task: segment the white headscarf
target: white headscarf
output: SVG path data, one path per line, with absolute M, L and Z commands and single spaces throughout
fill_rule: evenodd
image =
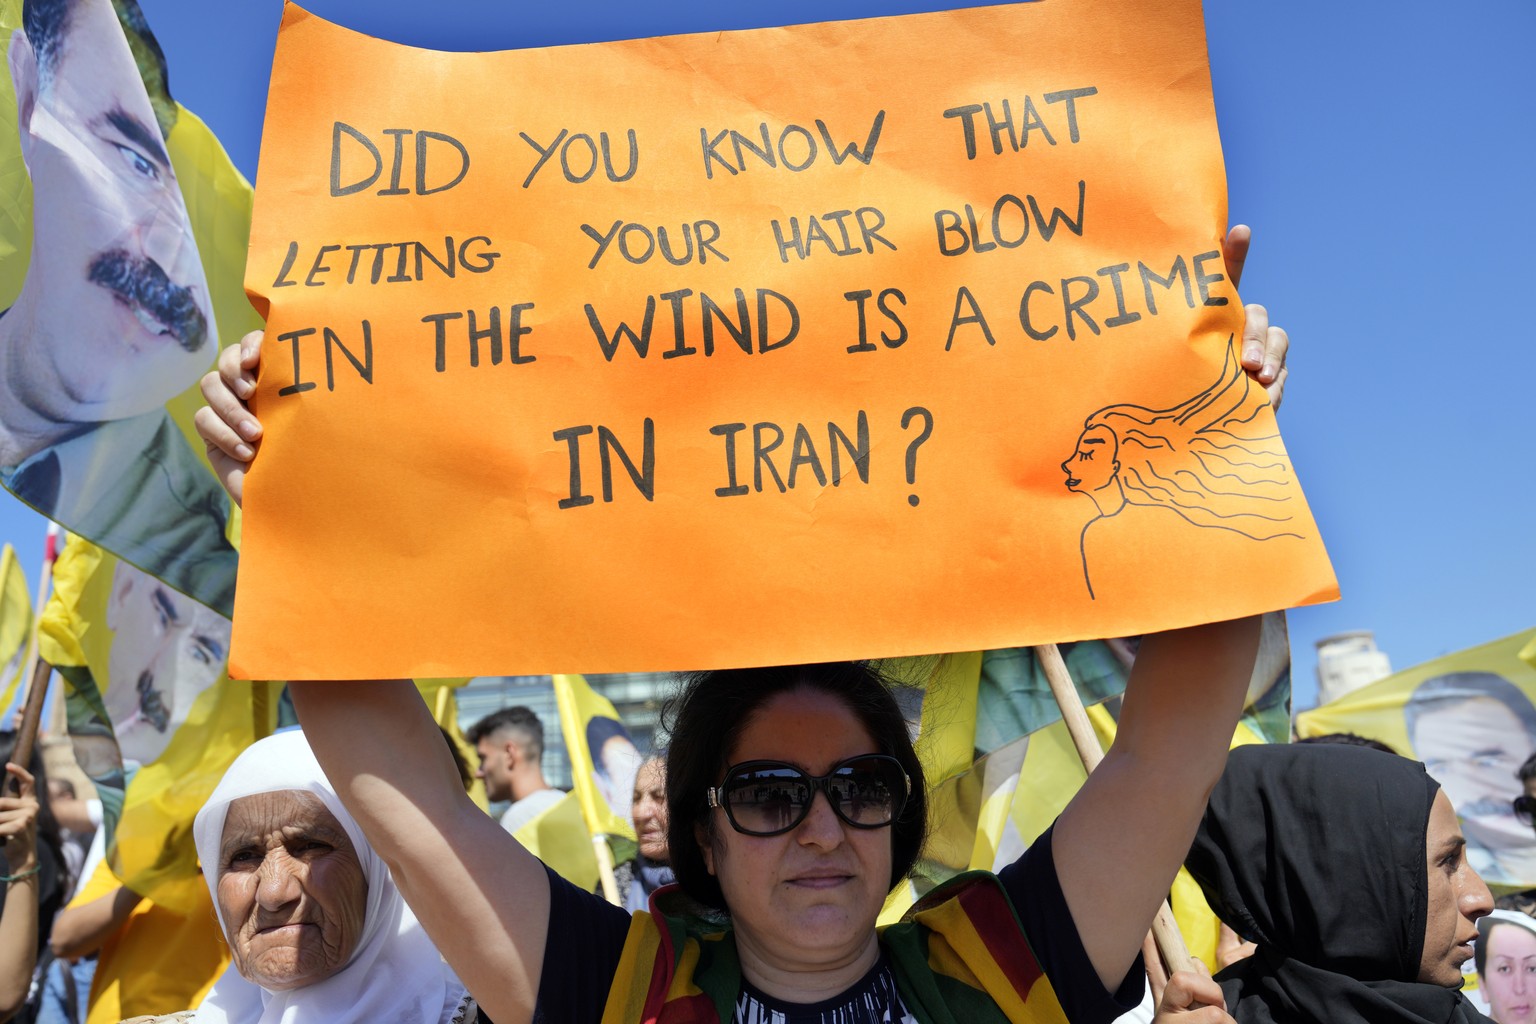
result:
M 466 993 L 404 901 L 387 870 L 329 784 L 301 731 L 291 730 L 260 740 L 238 756 L 195 819 L 194 838 L 216 909 L 224 822 L 231 801 L 264 792 L 296 790 L 315 794 L 340 823 L 352 841 L 367 882 L 366 912 L 358 943 L 347 965 L 329 978 L 293 991 L 269 991 L 242 977 L 232 963 L 196 1010 L 198 1024 L 449 1024 Z M 227 940 L 239 924 L 219 919 Z

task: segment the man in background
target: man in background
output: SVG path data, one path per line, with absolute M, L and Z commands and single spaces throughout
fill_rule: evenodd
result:
M 466 733 L 466 739 L 475 746 L 481 760 L 477 774 L 484 782 L 489 802 L 511 801 L 511 805 L 500 819 L 503 828 L 513 833 L 559 802 L 565 794 L 549 785 L 542 772 L 541 764 L 544 745 L 543 724 L 528 707 L 514 706 L 496 711 L 477 722 Z

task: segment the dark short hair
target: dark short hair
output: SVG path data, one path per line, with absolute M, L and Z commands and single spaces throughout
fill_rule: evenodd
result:
M 1478 698 L 1489 698 L 1504 704 L 1521 723 L 1532 743 L 1536 745 L 1536 707 L 1521 690 L 1502 676 L 1491 672 L 1476 671 L 1445 674 L 1427 679 L 1415 688 L 1404 707 L 1405 724 L 1410 742 L 1417 748 L 1415 738 L 1418 719 L 1421 715 L 1439 710 L 1458 702 Z
M 59 63 L 63 37 L 68 27 L 69 17 L 74 0 L 23 0 L 22 25 L 27 38 L 36 56 L 40 89 L 46 87 Z
M 588 748 L 596 771 L 606 776 L 606 769 L 600 764 L 599 751 L 608 740 L 617 737 L 622 737 L 634 744 L 624 726 L 616 719 L 604 716 L 595 716 L 588 720 L 585 731 Z
M 534 760 L 542 758 L 544 747 L 544 730 L 541 720 L 526 706 L 510 706 L 491 713 L 473 724 L 464 734 L 471 745 L 477 745 L 482 739 L 498 733 L 513 733 L 526 756 Z
M 667 764 L 668 843 L 674 873 L 685 893 L 703 905 L 728 912 L 718 880 L 708 872 L 696 831 L 713 843 L 716 818 L 707 806 L 706 789 L 718 785 L 742 731 L 773 697 L 800 688 L 826 693 L 842 701 L 873 737 L 877 752 L 895 757 L 911 779 L 911 792 L 902 812 L 891 826 L 892 864 L 888 887 L 894 889 L 915 864 L 926 836 L 926 790 L 923 772 L 904 719 L 886 681 L 871 665 L 861 662 L 840 663 L 715 671 L 686 676 L 679 694 L 668 703 L 664 716 L 671 724 Z
M 128 47 L 146 91 L 162 137 L 168 137 L 177 119 L 178 109 L 168 87 L 168 66 L 163 50 L 149 27 L 137 0 L 111 0 L 111 5 L 124 32 Z M 70 19 L 79 0 L 23 0 L 22 26 L 37 58 L 39 89 L 48 89 L 60 63 L 64 37 L 70 28 Z
M 1534 753 L 1516 770 L 1516 778 L 1522 783 L 1527 782 L 1536 777 L 1536 753 Z
M 1357 746 L 1397 755 L 1397 751 L 1384 742 L 1349 732 L 1336 732 L 1299 739 L 1295 742 L 1300 744 Z
M 1490 936 L 1495 927 L 1502 925 L 1522 928 L 1536 935 L 1536 921 L 1526 917 L 1530 924 L 1505 917 L 1486 916 L 1479 919 L 1477 925 L 1478 933 L 1474 943 L 1474 959 L 1477 972 L 1480 976 L 1485 972 L 1487 948 Z

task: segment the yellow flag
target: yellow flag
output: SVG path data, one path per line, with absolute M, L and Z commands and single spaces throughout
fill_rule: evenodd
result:
M 567 794 L 557 803 L 517 830 L 513 835 L 521 844 L 558 874 L 586 891 L 592 891 L 597 883 L 599 872 L 595 851 L 591 841 L 578 795 L 574 791 Z
M 610 701 L 593 691 L 581 675 L 557 675 L 552 677 L 561 726 L 571 764 L 574 795 L 578 802 L 587 828 L 592 835 L 618 836 L 634 841 L 631 807 L 634 780 L 642 758 Z
M 168 95 L 162 54 L 134 5 L 98 0 L 74 0 L 51 52 L 50 81 L 63 82 L 84 75 L 106 84 L 107 91 L 45 89 L 33 59 L 0 76 L 0 308 L 25 311 L 31 330 L 6 341 L 25 357 L 28 345 L 74 346 L 37 386 L 76 396 L 54 411 L 71 428 L 39 441 L 6 466 L 5 486 L 35 509 L 227 616 L 232 609 L 238 516 L 214 478 L 192 424 L 192 414 L 202 403 L 197 381 L 212 364 L 220 346 L 261 325 L 242 290 L 253 192 L 207 126 Z M 119 146 L 124 161 L 100 161 L 75 125 L 104 123 L 111 115 L 141 131 L 132 146 Z M 21 0 L 0 0 L 0 35 L 9 41 L 20 27 Z M 19 124 L 14 78 L 32 99 L 30 124 Z M 99 28 L 120 21 L 124 36 L 103 44 Z M 52 214 L 38 219 L 52 234 L 34 238 L 33 205 Z M 26 137 L 39 180 L 33 182 L 19 147 Z M 116 110 L 98 109 L 101 95 L 111 97 Z M 79 267 L 92 267 L 90 281 L 81 280 Z
M 0 553 L 0 714 L 7 710 L 15 698 L 25 668 L 26 654 L 33 623 L 33 608 L 24 573 L 11 545 L 7 542 Z
M 1304 737 L 1336 732 L 1351 732 L 1381 741 L 1403 754 L 1423 761 L 1458 811 L 1467 843 L 1467 859 L 1490 885 L 1505 890 L 1536 887 L 1536 837 L 1529 826 L 1516 819 L 1511 804 L 1523 791 L 1515 773 L 1536 750 L 1536 667 L 1525 656 L 1536 644 L 1529 630 L 1404 670 L 1297 717 L 1297 732 Z
M 1060 713 L 1030 648 L 887 661 L 879 667 L 895 682 L 896 697 L 919 728 L 916 745 L 928 781 L 929 838 L 913 873 L 888 899 L 881 916 L 882 924 L 898 920 L 916 898 L 959 872 L 974 868 L 995 870 L 1015 859 L 1054 819 L 1086 777 L 1061 722 Z M 1112 728 L 1113 718 L 1096 703 L 1116 697 L 1125 687 L 1126 669 L 1106 644 L 1097 641 L 1064 646 L 1064 656 L 1097 727 Z
M 1031 649 L 1017 649 L 886 663 L 883 668 L 896 678 L 898 701 L 910 688 L 920 691 L 921 709 L 917 749 L 929 782 L 929 840 L 911 878 L 893 893 L 882 912 L 881 923 L 897 921 L 916 897 L 964 869 L 999 870 L 1016 859 L 1056 819 L 1086 779 L 1086 773 Z M 1265 615 L 1260 652 L 1233 744 L 1288 740 L 1291 680 L 1289 642 L 1284 613 Z M 1107 749 L 1115 739 L 1119 698 L 1129 675 L 1130 647 L 1116 640 L 1062 645 L 1063 655 L 1101 746 Z M 1170 902 L 1190 951 L 1214 968 L 1218 922 L 1193 879 L 1182 868 L 1172 887 Z
M 275 683 L 232 683 L 225 674 L 230 621 L 138 569 L 79 538 L 71 537 L 55 563 L 53 595 L 42 615 L 40 651 L 64 679 L 68 726 L 77 761 L 94 783 L 104 803 L 110 863 L 115 874 L 134 891 L 171 910 L 185 914 L 197 905 L 197 890 L 202 886 L 191 836 L 192 819 L 237 753 L 272 729 L 276 714 Z

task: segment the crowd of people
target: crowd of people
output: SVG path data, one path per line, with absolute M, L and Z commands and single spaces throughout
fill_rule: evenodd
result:
M 349 783 L 335 786 L 313 724 L 261 740 L 236 758 L 192 829 L 208 891 L 207 928 L 174 914 L 175 930 L 154 930 L 154 908 L 118 885 L 58 910 L 73 884 L 48 797 L 71 798 L 36 770 L 7 765 L 20 795 L 0 799 L 5 888 L 0 926 L 0 1020 L 86 1020 L 83 992 L 78 1016 L 21 1015 L 40 955 L 73 959 L 110 944 L 168 944 L 176 957 L 204 957 L 147 1017 L 120 994 L 110 1001 L 111 1020 L 414 1022 L 690 1020 L 792 1022 L 1003 1020 L 1111 1021 L 1135 1011 L 1145 968 L 1130 929 L 1077 924 L 1089 912 L 1105 925 L 1128 890 L 1091 900 L 1071 866 L 1085 835 L 1123 858 L 1078 801 L 1020 860 L 994 877 L 968 877 L 929 894 L 901 924 L 876 933 L 872 915 L 913 863 L 926 832 L 922 768 L 886 682 L 867 666 L 855 664 L 707 673 L 688 679 L 674 704 L 670 753 L 643 761 L 630 804 L 638 850 L 621 868 L 621 908 L 532 862 L 531 894 L 492 890 L 495 855 L 516 857 L 517 815 L 460 820 L 466 839 L 445 845 L 436 818 L 464 809 L 466 782 L 441 739 L 411 753 L 408 773 L 373 775 L 377 760 L 336 758 Z M 1194 811 L 1186 861 L 1219 918 L 1249 947 L 1215 976 L 1176 973 L 1161 994 L 1157 1021 L 1475 1021 L 1487 1019 L 1461 992 L 1463 961 L 1475 959 L 1479 994 L 1498 1024 L 1536 1020 L 1536 919 L 1493 907 L 1492 895 L 1469 864 L 1455 808 L 1422 764 L 1355 736 L 1235 749 Z M 542 724 L 528 708 L 506 708 L 470 727 L 488 797 L 511 810 L 549 786 L 542 773 Z M 1153 667 L 1207 648 L 1240 663 L 1245 642 L 1233 636 L 1166 637 L 1150 651 Z M 359 689 L 339 682 L 340 701 L 301 686 L 299 699 L 327 728 Z M 382 683 L 384 710 L 427 738 L 429 717 L 405 715 L 400 691 Z M 460 864 L 437 864 L 454 885 L 413 880 L 411 871 L 450 848 Z M 544 909 L 531 928 L 502 912 L 507 898 Z M 510 959 L 467 951 L 498 943 L 486 916 L 509 942 Z M 529 1005 L 509 1006 L 508 987 L 529 987 Z M 101 976 L 129 983 L 118 963 Z

